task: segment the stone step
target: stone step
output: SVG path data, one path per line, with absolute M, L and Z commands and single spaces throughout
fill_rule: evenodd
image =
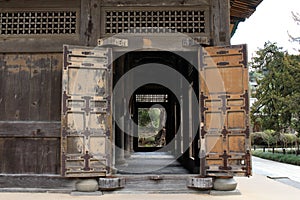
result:
M 210 194 L 213 190 L 209 189 L 205 191 L 203 187 L 212 184 L 212 181 L 199 178 L 197 174 L 147 174 L 129 175 L 119 174 L 114 177 L 108 177 L 104 179 L 120 179 L 119 181 L 122 188 L 118 187 L 116 190 L 100 189 L 104 194 L 124 194 L 155 193 L 187 193 Z M 76 190 L 75 184 L 84 179 L 74 178 L 65 178 L 60 176 L 46 175 L 0 175 L 0 192 L 37 192 L 70 193 Z M 203 189 L 194 189 L 188 186 L 199 186 Z M 106 185 L 116 186 L 117 184 L 111 183 Z M 229 191 L 229 195 L 233 192 Z
M 146 174 L 144 175 L 117 175 L 118 178 L 124 179 L 124 187 L 120 189 L 112 191 L 102 191 L 105 193 L 115 193 L 119 194 L 126 193 L 124 194 L 131 193 L 204 193 L 208 194 L 210 191 L 192 189 L 188 187 L 188 183 L 189 178 L 198 176 L 193 174 L 177 175 L 157 175 L 153 174 L 153 175 Z
M 139 174 L 189 174 L 189 171 L 183 167 L 182 166 L 175 158 L 174 156 L 169 153 L 165 152 L 138 152 L 131 154 L 131 157 L 126 160 L 126 164 L 116 166 L 119 175 L 120 174 L 132 174 L 130 175 Z

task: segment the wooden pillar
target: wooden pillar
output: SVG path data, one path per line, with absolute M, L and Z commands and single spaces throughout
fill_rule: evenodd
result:
M 181 94 L 180 99 L 180 130 L 179 145 L 179 155 L 180 153 L 181 157 L 184 152 L 184 148 L 183 145 L 184 147 L 183 139 L 184 135 L 183 137 L 184 133 L 183 122 L 184 121 L 183 114 L 183 98 Z
M 124 154 L 124 130 L 123 132 L 122 127 L 124 127 L 124 117 L 122 117 L 122 118 L 119 122 L 119 127 L 116 123 L 115 130 L 115 160 L 116 164 L 123 164 L 125 163 Z M 120 104 L 114 105 L 116 106 L 120 106 L 120 108 L 116 109 L 116 112 L 122 112 L 122 109 Z M 119 117 L 121 113 L 118 113 L 118 115 Z
M 131 152 L 133 152 L 133 144 L 132 140 L 133 132 L 133 126 L 131 118 L 131 114 L 132 110 L 130 103 L 130 97 L 128 97 L 124 99 L 124 107 L 125 121 L 126 119 L 124 126 L 125 124 L 125 129 L 124 148 L 125 152 L 124 153 L 125 159 L 130 157 L 131 156 Z M 124 71 L 124 73 L 127 77 L 125 81 L 124 88 L 125 92 L 126 92 L 130 91 L 133 86 L 133 77 L 131 73 L 126 74 L 129 70 L 131 69 L 130 64 L 128 57 L 128 55 L 123 55 Z
M 116 144 L 116 164 L 125 164 L 124 149 L 124 137 L 125 117 L 125 101 L 124 97 L 125 91 L 125 82 L 124 82 L 120 84 L 122 87 L 122 91 L 121 89 L 122 94 L 114 94 L 118 96 L 115 99 L 115 111 L 117 115 L 115 116 L 119 117 L 120 115 L 121 119 L 119 120 L 119 124 L 116 124 L 116 136 L 115 140 Z M 121 57 L 118 61 L 115 66 L 115 74 L 116 78 L 115 81 L 119 78 L 124 74 L 124 57 Z M 119 80 L 117 81 L 121 81 L 123 80 Z
M 119 125 L 121 126 L 118 131 L 118 137 L 116 141 L 117 143 L 117 152 L 116 157 L 117 155 L 116 162 L 118 164 L 124 164 L 126 163 L 125 159 L 124 148 L 125 150 L 124 142 L 125 138 L 124 135 L 124 131 L 123 129 L 125 125 L 124 117 L 124 115 L 120 121 L 121 124 Z
M 131 130 L 130 120 L 130 116 L 126 116 L 125 121 L 126 119 L 125 124 L 125 131 L 124 146 L 125 144 L 124 148 L 125 152 L 124 154 L 125 158 L 129 158 L 131 153 L 131 133 L 132 135 Z
M 230 0 L 211 0 L 211 32 L 213 40 L 213 45 L 215 46 L 228 45 L 230 44 Z
M 125 113 L 124 117 L 125 115 L 124 130 L 125 128 L 124 133 L 124 156 L 125 158 L 129 158 L 130 156 L 131 151 L 130 148 L 130 137 L 131 133 L 130 128 L 131 128 L 129 119 L 130 117 L 129 112 L 127 108 L 128 104 L 128 100 L 124 99 L 124 109 L 125 107 L 124 111 Z
M 190 116 L 189 109 L 189 92 L 187 88 L 183 88 L 182 90 L 183 98 L 182 100 L 183 112 L 182 111 L 183 119 L 183 138 L 182 137 L 183 141 L 184 151 L 185 159 L 188 159 L 189 157 L 189 122 L 189 114 Z
M 100 24 L 101 17 L 100 10 L 101 0 L 81 0 L 81 18 L 79 26 L 80 28 L 80 37 L 81 45 L 88 46 L 95 46 L 97 45 L 97 41 L 100 37 L 100 33 L 101 29 Z
M 180 132 L 177 132 L 177 118 L 178 120 L 177 111 L 177 107 L 176 102 L 173 102 L 172 107 L 174 114 L 174 133 L 176 134 Z M 175 141 L 174 150 L 174 154 L 177 158 L 177 155 L 179 155 L 178 144 L 179 140 L 178 142 L 178 135 L 175 135 Z

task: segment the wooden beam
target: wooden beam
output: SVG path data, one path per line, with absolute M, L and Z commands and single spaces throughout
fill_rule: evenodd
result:
M 18 9 L 22 10 L 28 8 L 26 9 L 31 9 L 35 7 L 42 8 L 64 7 L 71 8 L 79 7 L 80 5 L 80 0 L 63 0 L 65 1 L 57 0 L 45 0 L 41 1 L 35 0 L 28 0 L 24 1 L 16 0 L 0 0 L 1 8 L 7 9 L 8 8 Z
M 0 52 L 5 53 L 25 53 L 46 52 L 48 53 L 53 52 L 58 52 L 56 53 L 62 52 L 63 48 L 63 44 L 71 44 L 78 45 L 80 44 L 79 37 L 79 36 L 64 37 L 60 38 L 53 36 L 46 36 L 44 37 L 25 37 L 19 38 L 21 37 L 9 38 L 0 38 Z
M 59 175 L 51 175 L 45 174 L 41 175 L 33 174 L 14 174 L 16 175 L 10 174 L 1 174 L 0 177 L 0 190 L 4 188 L 35 188 L 44 188 L 45 190 L 50 189 L 63 189 L 67 191 L 70 191 L 75 190 L 75 184 L 77 180 L 78 179 L 66 178 L 62 177 Z
M 102 5 L 107 6 L 167 6 L 186 6 L 205 5 L 209 5 L 209 1 L 211 0 L 102 0 Z
M 0 124 L 0 138 L 6 137 L 13 138 L 18 137 L 39 138 L 60 138 L 60 127 L 61 125 L 59 121 L 48 122 L 36 121 L 1 121 Z

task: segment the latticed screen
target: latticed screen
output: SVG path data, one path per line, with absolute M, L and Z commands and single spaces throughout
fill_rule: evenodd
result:
M 136 97 L 136 102 L 168 102 L 168 95 L 166 94 L 137 94 Z
M 49 34 L 77 34 L 77 11 L 26 11 L 24 12 L 0 12 L 0 35 L 28 35 Z
M 171 33 L 175 32 L 195 34 L 198 33 L 206 33 L 206 15 L 205 10 L 158 10 L 154 11 L 149 10 L 141 11 L 140 10 L 134 11 L 127 11 L 123 10 L 119 11 L 109 10 L 105 10 L 105 34 L 115 34 L 124 32 L 131 33 Z

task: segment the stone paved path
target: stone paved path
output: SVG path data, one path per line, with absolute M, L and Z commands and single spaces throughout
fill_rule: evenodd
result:
M 297 188 L 300 189 L 300 166 L 298 166 L 282 163 L 272 161 L 255 157 L 252 158 L 253 164 L 253 172 L 256 174 L 265 175 L 263 176 L 269 177 L 280 182 L 284 183 Z
M 276 162 L 264 159 L 258 158 L 259 157 L 254 157 L 252 158 L 253 162 L 253 172 L 257 174 L 260 174 L 266 176 L 275 177 L 287 177 L 292 180 L 296 181 L 300 183 L 300 166 L 298 166 L 287 164 Z

